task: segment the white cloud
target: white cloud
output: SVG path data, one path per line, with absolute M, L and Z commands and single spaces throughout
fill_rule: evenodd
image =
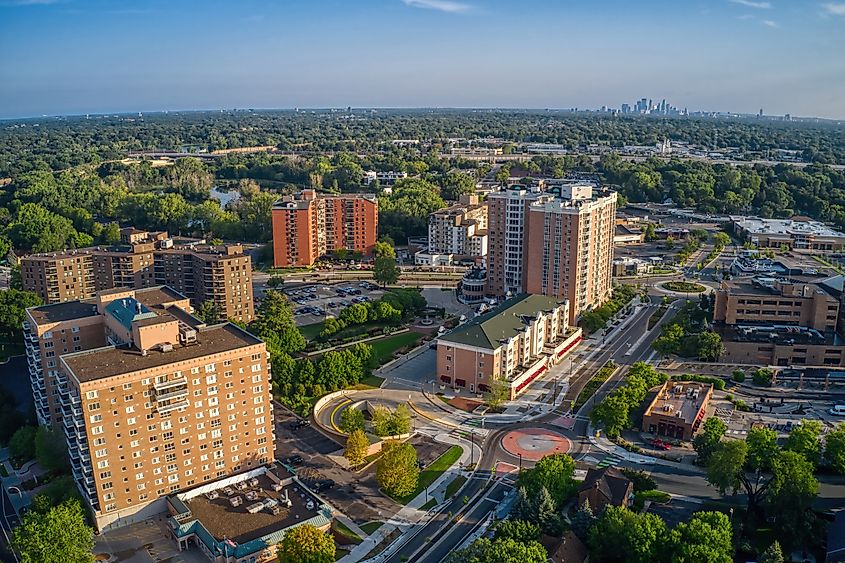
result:
M 773 28 L 778 28 L 780 27 L 778 23 L 772 20 L 763 20 L 762 23 L 766 26 Z
M 845 17 L 845 3 L 837 3 L 831 2 L 820 5 L 827 15 L 840 16 Z
M 450 13 L 463 13 L 468 11 L 472 8 L 470 5 L 449 0 L 402 0 L 405 5 L 410 7 L 435 10 Z
M 772 8 L 772 4 L 767 1 L 745 0 L 729 0 L 734 3 L 742 5 L 748 7 L 758 9 L 768 9 Z

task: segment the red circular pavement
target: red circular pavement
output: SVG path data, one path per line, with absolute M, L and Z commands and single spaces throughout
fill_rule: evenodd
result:
M 521 453 L 524 460 L 537 461 L 548 455 L 559 453 L 566 453 L 570 450 L 571 444 L 567 438 L 553 431 L 538 429 L 528 428 L 510 431 L 502 439 L 502 447 L 510 454 L 516 457 Z

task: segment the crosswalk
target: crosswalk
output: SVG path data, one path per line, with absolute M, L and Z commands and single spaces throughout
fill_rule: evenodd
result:
M 621 455 L 613 453 L 605 457 L 597 463 L 596 467 L 599 469 L 603 469 L 607 467 L 615 467 L 625 459 Z

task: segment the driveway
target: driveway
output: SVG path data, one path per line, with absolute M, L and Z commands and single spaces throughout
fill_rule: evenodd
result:
M 431 349 L 426 345 L 423 350 L 413 351 L 392 364 L 376 371 L 375 374 L 386 379 L 382 387 L 394 389 L 410 389 L 419 390 L 421 385 L 434 380 L 436 373 L 436 351 Z

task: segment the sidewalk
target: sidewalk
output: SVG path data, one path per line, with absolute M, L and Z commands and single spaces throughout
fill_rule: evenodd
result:
M 424 520 L 426 521 L 437 511 L 437 507 L 445 502 L 446 489 L 453 479 L 460 475 L 468 476 L 472 473 L 465 471 L 460 468 L 468 464 L 471 456 L 469 442 L 455 438 L 446 433 L 435 436 L 435 440 L 451 445 L 460 445 L 463 449 L 462 454 L 458 460 L 423 491 L 402 508 L 371 535 L 367 536 L 365 532 L 356 526 L 352 529 L 365 539 L 339 561 L 343 563 L 355 563 L 364 559 L 370 551 L 397 528 L 404 534 L 410 529 Z M 437 506 L 427 511 L 420 510 L 422 506 L 430 499 L 436 499 Z M 479 460 L 482 452 L 480 447 L 475 445 L 474 459 Z M 383 551 L 381 556 L 386 555 L 398 539 Z M 342 522 L 349 526 L 347 519 Z

